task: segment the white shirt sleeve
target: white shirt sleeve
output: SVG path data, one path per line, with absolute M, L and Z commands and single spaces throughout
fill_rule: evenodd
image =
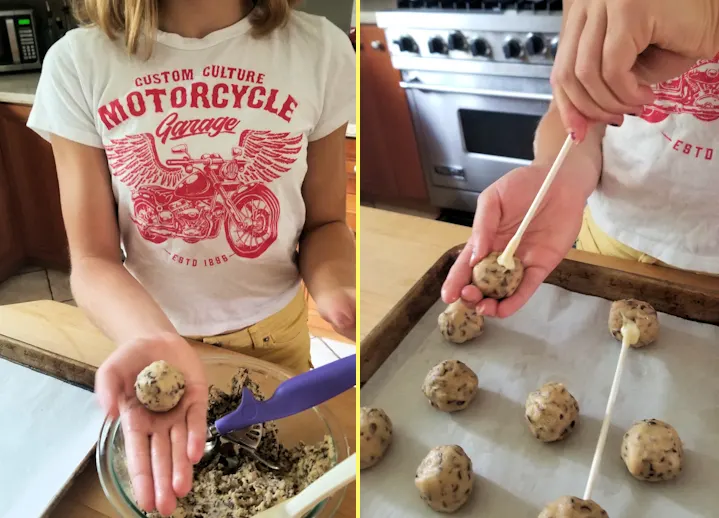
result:
M 33 106 L 27 124 L 27 126 L 49 141 L 52 134 L 86 145 L 103 148 L 103 143 L 94 121 L 93 112 L 88 104 L 78 68 L 78 64 L 82 59 L 73 50 L 73 34 L 69 33 L 50 48 L 45 58 Z
M 325 27 L 325 44 L 329 50 L 329 61 L 326 71 L 321 115 L 309 137 L 309 141 L 314 141 L 323 138 L 354 118 L 356 107 L 356 55 L 348 36 L 336 26 L 327 20 L 323 19 Z

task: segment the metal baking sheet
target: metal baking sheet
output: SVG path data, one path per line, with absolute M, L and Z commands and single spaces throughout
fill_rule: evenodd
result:
M 382 407 L 394 423 L 394 441 L 385 459 L 373 468 L 362 472 L 361 505 L 363 515 L 379 518 L 437 516 L 419 497 L 413 481 L 417 466 L 432 447 L 445 444 L 460 444 L 472 459 L 476 479 L 472 499 L 454 515 L 459 517 L 536 518 L 546 503 L 564 495 L 583 495 L 620 348 L 607 329 L 609 300 L 573 293 L 545 283 L 520 312 L 505 320 L 488 319 L 484 335 L 462 346 L 445 342 L 437 329 L 437 316 L 447 306 L 438 300 L 361 390 L 361 405 Z M 719 445 L 719 328 L 660 313 L 660 337 L 654 345 L 629 351 L 601 468 L 592 496 L 613 518 L 702 518 L 718 516 Z M 675 426 L 685 445 L 684 471 L 678 480 L 657 485 L 637 481 L 628 473 L 619 455 L 622 436 L 634 421 L 646 418 L 658 418 Z M 530 434 L 524 419 L 524 403 L 528 393 L 548 381 L 563 382 L 581 405 L 578 428 L 566 440 L 552 444 L 540 443 Z M 450 415 L 432 409 L 419 389 L 429 368 L 446 359 L 460 359 L 478 374 L 481 391 L 466 410 Z

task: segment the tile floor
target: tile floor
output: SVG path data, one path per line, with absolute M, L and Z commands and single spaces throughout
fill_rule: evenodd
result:
M 0 305 L 27 302 L 37 300 L 54 300 L 67 303 L 74 303 L 70 287 L 68 274 L 52 270 L 47 270 L 37 267 L 26 267 L 20 273 L 0 284 Z
M 68 274 L 53 270 L 47 270 L 37 267 L 26 267 L 17 275 L 0 284 L 0 305 L 27 302 L 37 300 L 52 300 L 75 305 L 71 292 Z M 312 337 L 311 346 L 311 358 L 315 367 L 321 366 L 341 358 L 354 354 L 356 350 L 354 346 L 325 338 Z

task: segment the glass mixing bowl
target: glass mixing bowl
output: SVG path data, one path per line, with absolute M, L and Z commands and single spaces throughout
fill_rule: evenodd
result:
M 122 518 L 145 518 L 146 516 L 135 503 L 131 495 L 130 484 L 124 462 L 124 442 L 119 420 L 107 418 L 102 427 L 96 451 L 97 469 L 102 487 L 108 499 Z M 320 442 L 327 434 L 332 439 L 337 455 L 333 465 L 347 458 L 350 454 L 347 438 L 337 420 L 324 404 L 276 422 L 279 441 L 289 449 L 301 442 L 308 444 Z M 263 395 L 268 396 L 272 395 L 280 383 L 292 376 L 290 372 L 273 364 L 234 354 L 219 354 L 214 356 L 202 358 L 208 382 L 229 393 L 231 380 L 240 367 L 248 368 L 251 379 L 258 384 Z M 307 516 L 314 518 L 329 518 L 334 516 L 345 495 L 344 488 L 317 505 Z

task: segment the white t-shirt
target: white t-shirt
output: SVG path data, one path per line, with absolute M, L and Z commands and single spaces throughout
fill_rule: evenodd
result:
M 294 11 L 287 25 L 260 39 L 252 38 L 248 19 L 197 40 L 159 31 L 150 61 L 128 57 L 121 38 L 113 42 L 96 27 L 71 30 L 47 54 L 28 126 L 47 138 L 52 134 L 107 151 L 127 270 L 146 288 L 182 335 L 210 335 L 236 330 L 255 323 L 283 308 L 297 293 L 300 281 L 295 252 L 306 217 L 301 188 L 307 169 L 307 144 L 330 134 L 351 119 L 355 109 L 355 54 L 348 36 L 324 18 Z
M 627 117 L 621 128 L 608 127 L 603 143 L 603 171 L 598 188 L 589 199 L 589 207 L 598 226 L 610 236 L 624 244 L 678 268 L 719 274 L 719 135 L 719 56 L 712 60 L 701 60 L 683 76 L 654 86 L 656 97 L 654 105 L 645 107 L 641 117 Z

